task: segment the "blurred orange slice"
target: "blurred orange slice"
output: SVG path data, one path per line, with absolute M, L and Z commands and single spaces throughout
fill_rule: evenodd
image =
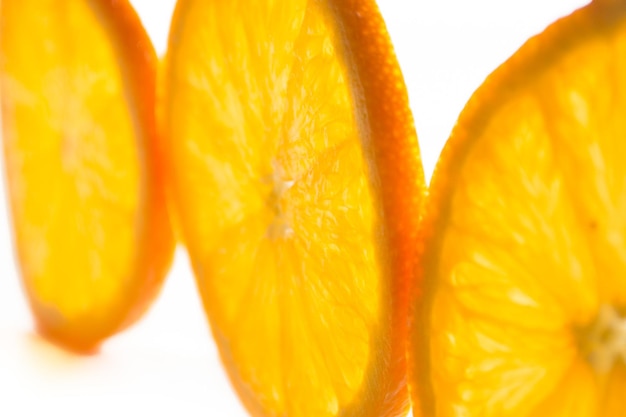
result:
M 412 303 L 410 366 L 415 416 L 568 416 L 626 416 L 626 168 L 626 1 L 597 1 L 550 26 L 544 33 L 528 41 L 514 56 L 493 73 L 469 101 L 445 149 L 432 181 L 421 230 L 421 261 Z
M 1 81 L 4 154 L 16 250 L 25 288 L 40 332 L 74 350 L 93 350 L 104 339 L 136 320 L 146 309 L 159 290 L 171 260 L 173 241 L 166 213 L 159 169 L 156 158 L 155 97 L 155 52 L 135 13 L 126 1 L 84 0 L 67 1 L 47 0 L 4 0 L 0 8 Z
M 173 198 L 182 235 L 190 254 L 207 315 L 230 379 L 252 416 L 401 416 L 409 409 L 405 383 L 406 285 L 413 271 L 419 205 L 424 188 L 422 168 L 404 83 L 381 17 L 373 1 L 325 1 L 287 0 L 247 2 L 180 0 L 176 8 L 165 66 L 165 128 Z

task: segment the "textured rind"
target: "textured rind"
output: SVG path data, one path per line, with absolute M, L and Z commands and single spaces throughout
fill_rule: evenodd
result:
M 361 409 L 350 410 L 345 415 L 363 415 L 361 410 L 368 410 L 368 416 L 401 416 L 406 414 L 410 406 L 406 384 L 406 365 L 405 358 L 407 331 L 406 321 L 409 284 L 414 275 L 419 210 L 425 191 L 425 185 L 418 144 L 405 85 L 384 21 L 374 1 L 327 1 L 339 27 L 345 64 L 351 80 L 353 98 L 357 108 L 357 117 L 364 150 L 370 163 L 370 180 L 377 188 L 384 229 L 382 246 L 389 257 L 386 265 L 391 277 L 391 287 L 387 298 L 388 308 L 394 314 L 381 327 L 390 333 L 381 339 L 389 341 L 387 345 L 379 347 L 385 368 L 369 370 L 363 390 L 384 395 L 383 399 L 368 393 L 363 396 L 369 399 L 369 405 L 360 404 Z
M 569 50 L 576 46 L 578 41 L 610 30 L 618 23 L 623 22 L 626 12 L 626 2 L 619 0 L 607 0 L 594 2 L 553 23 L 542 33 L 531 38 L 512 56 L 491 74 L 476 91 L 465 106 L 450 137 L 441 154 L 431 181 L 428 196 L 424 201 L 418 235 L 418 257 L 415 278 L 410 288 L 409 315 L 409 339 L 408 362 L 409 382 L 414 416 L 437 416 L 437 404 L 429 376 L 431 371 L 429 360 L 430 352 L 428 331 L 435 285 L 432 278 L 435 274 L 442 242 L 438 231 L 443 230 L 450 217 L 451 198 L 468 154 L 501 104 L 506 102 L 509 97 L 533 82 L 536 77 Z

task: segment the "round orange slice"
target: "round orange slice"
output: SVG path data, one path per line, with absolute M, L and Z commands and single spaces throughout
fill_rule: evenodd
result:
M 401 416 L 409 409 L 405 377 L 405 359 L 407 283 L 413 273 L 419 205 L 424 187 L 422 168 L 404 83 L 381 17 L 373 1 L 322 1 L 288 0 L 247 2 L 181 0 L 176 7 L 165 65 L 165 126 L 172 195 L 183 239 L 189 251 L 199 289 L 225 367 L 236 390 L 252 416 Z
M 532 39 L 488 78 L 467 104 L 442 155 L 432 181 L 421 229 L 421 252 L 416 287 L 412 292 L 410 367 L 415 416 L 604 416 L 626 415 L 626 259 L 626 45 L 626 1 L 596 1 L 556 23 Z
M 2 0 L 0 12 L 1 58 L 1 84 L 4 150 L 8 190 L 17 257 L 25 288 L 39 330 L 48 337 L 72 349 L 86 351 L 95 349 L 101 341 L 136 320 L 157 294 L 170 263 L 173 247 L 156 153 L 156 126 L 154 113 L 156 65 L 155 52 L 135 13 L 126 1 L 85 0 L 66 1 L 46 0 Z

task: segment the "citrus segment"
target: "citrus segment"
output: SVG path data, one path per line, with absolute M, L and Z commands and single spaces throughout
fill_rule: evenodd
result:
M 467 105 L 447 145 L 434 176 L 421 230 L 422 248 L 418 279 L 425 284 L 414 292 L 411 358 L 411 378 L 415 384 L 415 414 L 444 416 L 461 415 L 507 416 L 562 415 L 610 415 L 626 411 L 609 397 L 622 380 L 626 343 L 622 329 L 624 309 L 625 191 L 622 138 L 626 130 L 622 114 L 626 109 L 626 66 L 626 2 L 602 2 L 592 4 L 559 21 L 528 42 L 484 83 Z M 615 320 L 607 322 L 604 311 L 608 310 Z M 603 336 L 593 336 L 601 327 Z
M 198 279 L 198 285 L 223 360 L 234 386 L 253 415 L 325 416 L 348 415 L 396 416 L 405 413 L 408 406 L 404 375 L 406 285 L 413 263 L 417 209 L 424 186 L 417 145 L 403 83 L 381 19 L 372 1 L 359 4 L 284 0 L 247 3 L 181 0 L 175 12 L 166 62 L 166 125 L 172 192 L 178 220 Z
M 128 3 L 99 1 L 3 1 L 0 12 L 1 23 L 3 140 L 9 196 L 17 256 L 25 287 L 39 328 L 44 334 L 74 349 L 89 350 L 136 318 L 155 295 L 165 274 L 172 251 L 172 242 L 152 150 L 156 134 L 153 110 L 154 96 L 154 51 Z

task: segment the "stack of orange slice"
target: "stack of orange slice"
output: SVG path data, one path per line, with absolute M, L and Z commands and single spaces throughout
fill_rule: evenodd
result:
M 255 2 L 180 0 L 175 13 L 163 75 L 163 156 L 157 152 L 155 54 L 135 14 L 125 1 L 85 0 L 70 2 L 18 0 L 2 2 L 0 10 L 2 111 L 5 157 L 17 252 L 29 298 L 41 332 L 73 349 L 87 351 L 138 318 L 158 291 L 171 257 L 173 242 L 164 205 L 164 172 L 180 235 L 187 246 L 212 330 L 232 382 L 251 414 L 258 416 L 403 416 L 409 408 L 405 374 L 407 315 L 411 318 L 409 362 L 415 416 L 622 416 L 626 409 L 620 396 L 626 388 L 626 171 L 622 159 L 626 152 L 626 1 L 599 0 L 559 21 L 526 44 L 485 82 L 468 103 L 440 160 L 417 234 L 424 184 L 417 143 L 404 85 L 385 27 L 373 0 L 263 0 Z M 409 280 L 415 282 L 408 312 Z

